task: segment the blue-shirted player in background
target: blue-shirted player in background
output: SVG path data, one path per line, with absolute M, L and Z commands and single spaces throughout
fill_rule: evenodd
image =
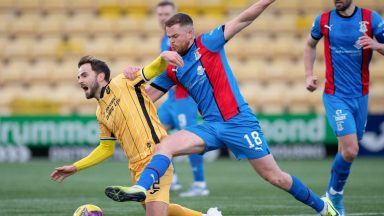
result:
M 376 12 L 357 7 L 352 0 L 334 0 L 335 9 L 320 15 L 315 19 L 310 36 L 308 37 L 304 53 L 304 57 L 307 89 L 312 92 L 317 88 L 317 78 L 313 73 L 313 67 L 316 56 L 316 46 L 319 40 L 323 37 L 326 69 L 326 79 L 323 100 L 328 121 L 338 139 L 338 150 L 332 166 L 330 179 L 326 193 L 341 215 L 345 215 L 343 200 L 343 196 L 344 186 L 349 176 L 351 164 L 357 156 L 359 148 L 358 141 L 362 139 L 366 124 L 368 112 L 369 72 L 369 65 L 373 49 L 384 55 L 384 24 L 379 14 Z M 372 37 L 376 37 L 377 41 L 373 40 Z
M 290 193 L 294 198 L 311 207 L 321 215 L 339 215 L 327 197 L 321 198 L 315 194 L 297 178 L 281 170 L 272 156 L 258 121 L 253 112 L 241 94 L 236 80 L 228 64 L 224 50 L 224 45 L 235 35 L 254 21 L 275 0 L 259 0 L 232 20 L 210 31 L 195 38 L 192 19 L 188 15 L 179 13 L 170 18 L 166 23 L 166 33 L 170 40 L 170 47 L 183 57 L 175 56 L 174 65 L 168 66 L 167 71 L 156 78 L 147 91 L 152 100 L 156 100 L 175 84 L 180 84 L 187 90 L 197 103 L 202 115 L 204 122 L 198 125 L 190 126 L 163 139 L 156 147 L 154 156 L 143 172 L 140 179 L 134 187 L 111 186 L 106 190 L 113 191 L 125 201 L 138 200 L 145 200 L 146 192 L 157 179 L 162 176 L 169 165 L 172 157 L 180 155 L 201 153 L 220 148 L 228 148 L 233 152 L 237 159 L 247 159 L 256 172 L 264 179 L 273 185 Z M 130 79 L 134 78 L 138 70 L 132 70 L 130 74 L 126 74 Z M 232 194 L 232 198 L 235 198 L 236 194 Z
M 166 130 L 170 130 L 174 129 L 179 130 L 184 129 L 185 127 L 197 124 L 198 113 L 197 104 L 182 87 L 176 85 L 168 91 L 168 98 L 158 109 L 158 115 L 161 122 L 164 126 Z M 190 188 L 186 191 L 179 194 L 182 197 L 205 196 L 209 194 L 204 174 L 204 160 L 202 155 L 196 154 L 188 155 L 193 174 L 194 181 Z M 174 3 L 169 1 L 162 1 L 157 4 L 156 12 L 160 26 L 165 30 L 165 22 L 176 13 L 176 8 Z M 181 189 L 181 185 L 178 180 L 175 168 L 171 188 L 172 192 Z M 165 33 L 161 40 L 161 52 L 168 50 L 170 50 L 169 39 Z

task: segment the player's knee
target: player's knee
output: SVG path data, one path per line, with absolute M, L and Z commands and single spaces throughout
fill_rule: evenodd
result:
M 343 151 L 343 158 L 347 161 L 351 162 L 356 158 L 358 154 L 359 148 L 358 146 L 352 146 L 354 147 L 344 148 Z
M 155 154 L 159 154 L 166 155 L 171 158 L 172 156 L 173 158 L 173 153 L 171 148 L 169 148 L 163 144 L 161 143 L 160 143 L 156 145 L 154 149 Z
M 159 154 L 163 153 L 163 152 L 165 148 L 162 147 L 164 146 L 160 143 L 158 144 L 156 144 L 154 149 L 155 153 Z

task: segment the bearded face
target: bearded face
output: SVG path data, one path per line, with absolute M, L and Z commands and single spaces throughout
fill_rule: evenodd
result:
M 78 82 L 80 86 L 83 90 L 87 99 L 90 99 L 95 97 L 97 92 L 99 88 L 100 87 L 98 82 L 97 81 L 97 76 L 96 72 L 93 71 L 90 64 L 83 64 L 79 69 L 78 78 Z

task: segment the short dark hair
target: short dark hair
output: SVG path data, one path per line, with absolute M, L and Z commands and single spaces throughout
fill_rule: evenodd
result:
M 193 25 L 193 21 L 191 17 L 189 15 L 182 13 L 177 13 L 166 21 L 165 24 L 166 27 L 170 27 L 176 24 L 180 24 L 180 26 Z
M 156 5 L 156 9 L 158 7 L 170 6 L 175 9 L 176 7 L 174 3 L 175 2 L 164 0 L 162 1 L 161 1 Z
M 109 81 L 110 77 L 110 70 L 108 66 L 104 61 L 100 60 L 93 56 L 87 55 L 88 56 L 84 56 L 79 60 L 78 67 L 79 68 L 83 65 L 89 63 L 91 66 L 92 70 L 96 72 L 97 74 L 104 73 L 105 75 L 104 81 Z

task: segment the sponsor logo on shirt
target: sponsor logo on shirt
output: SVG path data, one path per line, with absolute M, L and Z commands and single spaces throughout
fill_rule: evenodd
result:
M 361 49 L 362 47 L 359 43 L 358 41 L 360 40 L 357 40 L 354 45 L 355 48 L 357 49 Z

